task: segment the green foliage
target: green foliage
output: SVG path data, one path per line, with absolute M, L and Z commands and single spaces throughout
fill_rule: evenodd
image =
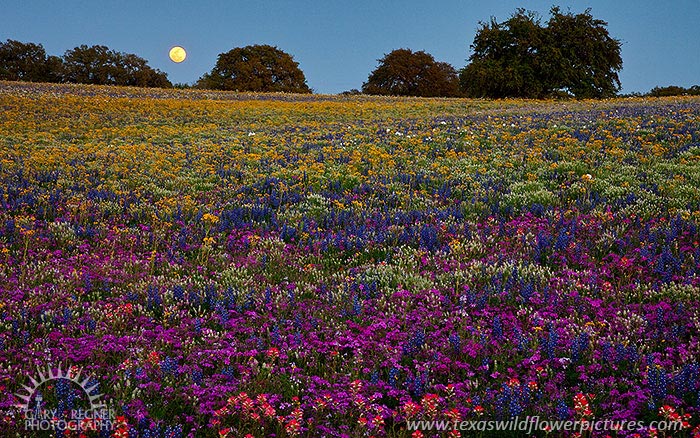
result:
M 268 45 L 252 45 L 244 47 L 235 48 L 228 52 L 220 54 L 213 70 L 200 78 L 197 84 L 198 88 L 242 91 L 265 92 L 311 93 L 303 73 L 292 56 L 275 47 Z
M 105 46 L 97 45 L 89 47 L 84 44 L 64 53 L 64 82 L 91 84 L 168 88 L 172 86 L 165 73 L 159 71 L 148 66 L 147 61 L 133 54 L 116 52 Z
M 501 98 L 508 97 L 541 97 L 545 94 L 543 79 L 544 71 L 541 51 L 546 37 L 545 30 L 541 27 L 539 18 L 533 13 L 520 9 L 511 18 L 500 24 L 492 18 L 490 23 L 482 23 L 471 47 L 474 52 L 470 58 L 471 63 L 461 71 L 460 80 L 463 89 L 468 96 Z
M 62 63 L 59 57 L 51 56 L 47 56 L 45 50 L 41 44 L 25 43 L 9 39 L 5 42 L 0 44 L 0 80 L 39 82 L 61 82 Z
M 413 52 L 409 49 L 396 49 L 379 60 L 380 65 L 370 74 L 367 82 L 363 84 L 362 91 L 367 94 L 409 96 L 436 97 L 450 97 L 460 95 L 458 74 L 451 65 L 443 62 L 436 62 L 433 56 L 423 51 Z
M 133 54 L 116 52 L 104 46 L 80 46 L 66 52 L 63 59 L 55 56 L 47 56 L 42 45 L 9 40 L 0 44 L 0 80 L 36 82 L 62 82 L 107 85 L 172 88 L 166 74 L 148 66 L 147 61 Z
M 473 53 L 470 57 L 470 62 L 460 73 L 460 85 L 469 97 L 487 97 L 496 98 L 513 97 L 536 98 L 574 96 L 578 98 L 600 98 L 614 96 L 620 88 L 618 73 L 623 66 L 620 54 L 621 42 L 609 36 L 606 22 L 593 18 L 588 10 L 581 14 L 563 13 L 555 6 L 550 12 L 551 16 L 545 27 L 536 13 L 519 9 L 507 20 L 500 23 L 493 19 L 487 23 L 482 23 L 471 46 Z
M 561 13 L 557 7 L 551 9 L 552 16 L 548 22 L 547 29 L 548 42 L 547 47 L 547 60 L 552 82 L 553 89 L 566 90 L 578 98 L 598 98 L 613 97 L 620 88 L 618 73 L 622 68 L 621 42 L 610 37 L 606 28 L 607 22 L 592 17 L 588 8 L 583 14 Z
M 655 87 L 646 95 L 653 97 L 679 96 L 684 95 L 700 95 L 700 85 L 696 85 L 686 89 L 686 88 L 678 86 Z

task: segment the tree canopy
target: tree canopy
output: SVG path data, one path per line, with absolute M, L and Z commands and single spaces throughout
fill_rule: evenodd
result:
M 166 74 L 149 66 L 146 60 L 133 54 L 118 52 L 101 45 L 90 46 L 82 45 L 66 52 L 62 58 L 47 55 L 42 45 L 8 40 L 4 43 L 0 43 L 0 79 L 35 82 L 60 82 L 147 87 L 158 87 L 167 88 L 172 86 Z
M 25 43 L 9 39 L 5 42 L 0 44 L 0 80 L 39 82 L 61 82 L 62 64 L 60 58 L 53 56 L 47 56 L 44 48 L 41 44 Z
M 470 63 L 460 72 L 460 81 L 462 88 L 468 96 L 498 98 L 511 97 L 540 98 L 561 95 L 572 95 L 578 98 L 598 98 L 614 96 L 620 88 L 618 73 L 623 66 L 620 54 L 621 42 L 609 36 L 606 22 L 592 17 L 589 9 L 580 14 L 563 13 L 556 6 L 550 10 L 551 16 L 545 27 L 536 13 L 519 9 L 508 20 L 499 23 L 493 18 L 487 23 L 482 22 L 471 46 L 473 52 L 469 59 Z
M 269 45 L 250 45 L 250 46 L 235 48 L 219 55 L 215 66 L 212 71 L 201 77 L 196 85 L 200 88 L 262 92 L 312 93 L 306 82 L 306 77 L 292 56 L 277 48 Z
M 438 97 L 460 96 L 459 81 L 456 70 L 450 64 L 435 61 L 433 56 L 423 51 L 414 52 L 409 49 L 396 49 L 379 60 L 379 65 L 369 76 L 367 81 L 362 85 L 362 91 L 367 94 L 407 96 Z
M 123 53 L 114 51 L 105 46 L 99 45 L 90 46 L 82 45 L 65 53 L 63 58 L 64 68 L 64 81 L 76 83 L 148 87 L 158 87 L 167 88 L 172 86 L 166 74 L 150 67 L 146 60 L 133 54 Z
M 685 88 L 681 86 L 670 86 L 660 87 L 658 86 L 651 89 L 647 96 L 654 97 L 664 97 L 673 96 L 692 95 L 696 96 L 700 95 L 700 85 L 695 85 L 688 88 Z

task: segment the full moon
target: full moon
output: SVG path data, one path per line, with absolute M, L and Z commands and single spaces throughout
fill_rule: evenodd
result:
M 187 55 L 185 49 L 179 46 L 176 46 L 169 50 L 169 56 L 172 61 L 176 63 L 180 63 L 184 61 L 185 60 Z

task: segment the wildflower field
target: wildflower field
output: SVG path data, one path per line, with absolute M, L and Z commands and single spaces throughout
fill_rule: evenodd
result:
M 363 437 L 476 436 L 477 432 L 407 430 L 408 421 L 498 419 L 530 415 L 551 419 L 680 420 L 684 429 L 673 436 L 694 436 L 700 417 L 700 98 L 624 99 L 601 101 L 494 101 L 212 93 L 79 86 L 0 83 L 0 436 L 29 436 L 17 395 L 40 367 L 75 366 L 91 376 L 118 419 L 113 429 L 80 436 L 127 437 Z M 85 402 L 78 387 L 56 384 L 39 387 L 45 401 L 59 407 L 56 416 Z M 671 436 L 644 428 L 637 431 L 606 431 L 610 436 Z M 79 436 L 75 431 L 58 431 L 46 436 Z

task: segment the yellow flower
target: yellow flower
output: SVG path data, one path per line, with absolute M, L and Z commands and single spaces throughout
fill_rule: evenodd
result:
M 207 223 L 214 224 L 218 223 L 219 221 L 219 217 L 216 216 L 208 213 L 206 213 L 202 216 L 202 220 Z

